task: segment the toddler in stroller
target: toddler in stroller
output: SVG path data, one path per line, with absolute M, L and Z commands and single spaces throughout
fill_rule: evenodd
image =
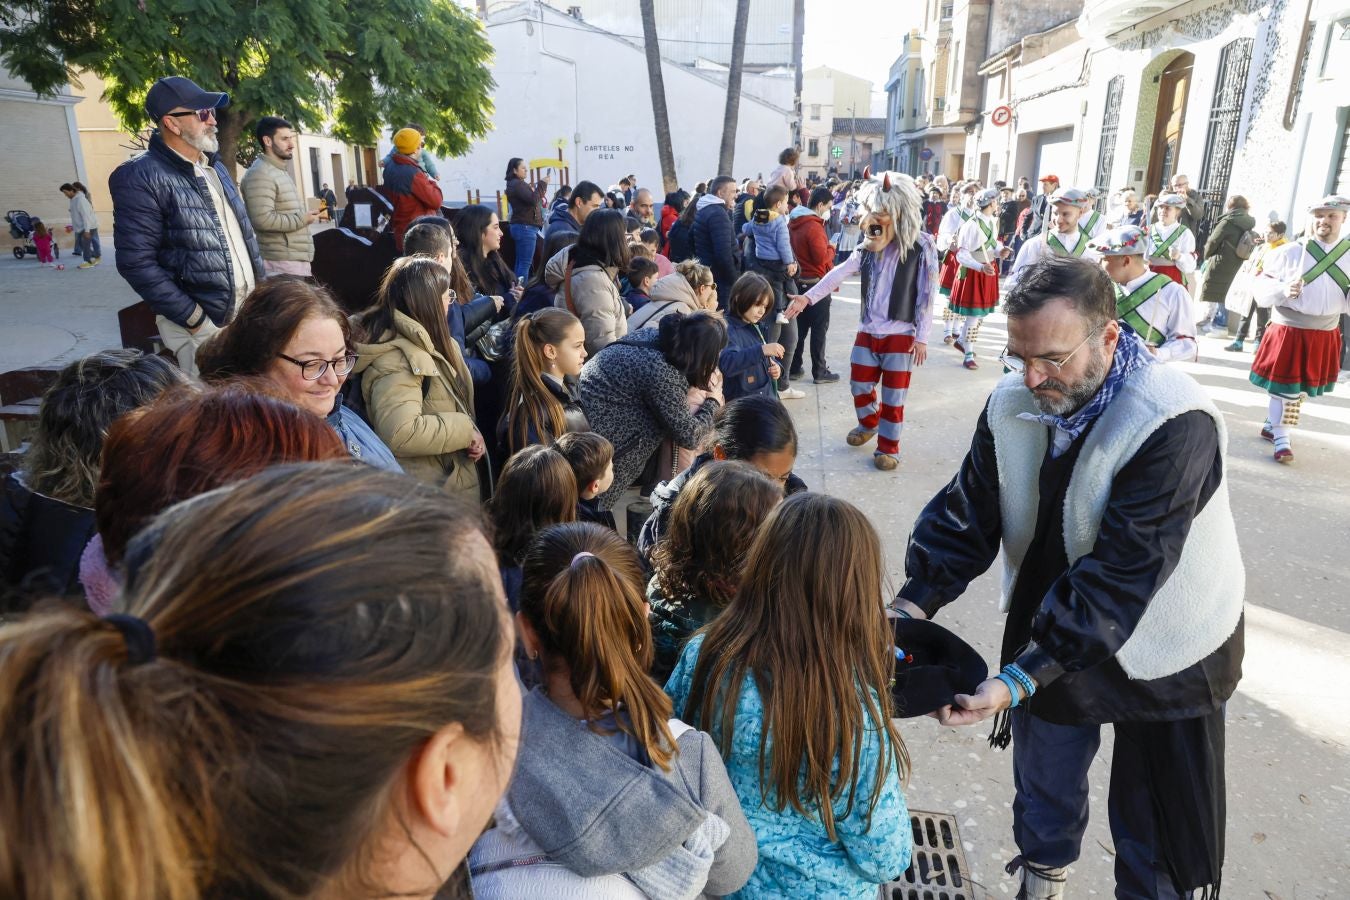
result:
M 38 256 L 42 262 L 47 263 L 59 256 L 59 247 L 53 238 L 51 242 L 51 258 L 45 258 L 36 241 L 37 229 L 42 221 L 22 210 L 10 210 L 5 215 L 5 221 L 9 224 L 10 236 L 18 242 L 13 248 L 13 254 L 16 259 L 22 259 L 27 255 Z

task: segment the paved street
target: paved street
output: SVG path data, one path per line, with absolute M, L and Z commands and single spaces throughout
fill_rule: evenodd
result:
M 1345 853 L 1350 807 L 1350 718 L 1336 699 L 1350 679 L 1350 609 L 1343 586 L 1350 583 L 1350 465 L 1350 385 L 1304 406 L 1304 426 L 1295 433 L 1296 464 L 1279 467 L 1257 435 L 1266 408 L 1265 396 L 1245 380 L 1251 356 L 1224 353 L 1218 338 L 1201 338 L 1202 362 L 1183 366 L 1210 389 L 1229 421 L 1231 493 L 1247 567 L 1247 652 L 1244 681 L 1228 710 L 1229 821 L 1224 897 L 1285 900 L 1350 897 L 1350 862 Z M 964 371 L 959 354 L 937 342 L 912 383 L 899 471 L 884 474 L 871 467 L 871 450 L 847 448 L 842 437 L 854 421 L 846 381 L 819 389 L 806 382 L 807 399 L 791 403 L 803 439 L 798 471 L 812 488 L 845 497 L 863 507 L 883 533 L 894 586 L 900 584 L 906 536 L 919 509 L 951 476 L 964 452 L 985 397 L 1001 373 L 995 359 L 1006 333 L 1002 316 L 994 316 L 982 328 L 979 372 Z M 1016 853 L 1011 840 L 1011 756 L 987 748 L 987 725 L 954 732 L 922 718 L 902 728 L 916 767 L 907 795 L 912 808 L 955 814 L 975 881 L 991 897 L 1012 896 L 1015 882 L 1000 870 Z M 114 269 L 111 242 L 105 239 L 105 264 L 93 270 L 44 271 L 34 260 L 0 259 L 0 370 L 67 359 L 117 343 L 116 309 L 135 300 Z M 1069 889 L 1071 896 L 1110 896 L 1112 847 L 1104 810 L 1112 741 L 1108 729 L 1091 779 L 1094 817 Z M 986 574 L 940 618 L 995 661 L 1002 624 L 996 609 L 997 575 Z M 855 281 L 835 301 L 829 351 L 833 367 L 847 378 L 847 357 L 857 313 Z

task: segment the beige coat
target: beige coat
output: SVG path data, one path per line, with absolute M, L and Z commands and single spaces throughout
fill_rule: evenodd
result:
M 457 345 L 451 341 L 451 360 L 434 351 L 429 332 L 413 319 L 396 311 L 394 334 L 385 333 L 378 343 L 356 345 L 359 358 L 354 372 L 361 374 L 361 390 L 374 431 L 385 442 L 407 474 L 455 494 L 462 493 L 478 498 L 478 472 L 466 452 L 475 434 L 473 384 Z
M 313 241 L 308 228 L 308 210 L 289 174 L 281 165 L 261 153 L 240 181 L 241 193 L 264 260 L 310 262 L 314 255 Z
M 585 335 L 585 348 L 590 356 L 628 334 L 627 318 L 628 308 L 621 296 L 616 281 L 616 269 L 587 265 L 573 269 L 571 279 L 571 304 L 567 302 L 566 289 L 562 275 L 558 276 L 555 305 L 572 311 L 581 321 Z M 562 264 L 565 272 L 566 263 L 565 259 Z M 550 267 L 558 257 L 549 262 Z
M 629 332 L 645 328 L 656 327 L 661 319 L 675 313 L 691 314 L 700 310 L 696 293 L 685 277 L 677 272 L 658 279 L 652 286 L 650 293 L 651 301 L 633 314 L 628 321 Z

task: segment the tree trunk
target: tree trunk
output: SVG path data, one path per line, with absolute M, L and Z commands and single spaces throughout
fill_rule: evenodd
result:
M 640 4 L 649 84 L 662 176 L 664 192 L 668 194 L 675 192 L 679 187 L 675 166 L 663 77 L 660 51 L 655 19 L 654 0 L 640 0 Z
M 224 165 L 232 179 L 237 182 L 238 154 L 239 144 L 246 122 L 245 118 L 246 114 L 242 109 L 232 109 L 228 106 L 217 111 L 217 138 L 219 143 L 218 158 Z
M 719 157 L 718 175 L 731 175 L 734 159 L 744 55 L 750 4 L 750 0 L 737 0 L 736 15 L 728 81 L 723 133 Z

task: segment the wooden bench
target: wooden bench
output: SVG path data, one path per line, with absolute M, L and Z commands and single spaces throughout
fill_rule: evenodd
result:
M 41 397 L 55 380 L 60 371 L 60 367 L 31 367 L 0 374 L 0 453 L 9 453 L 17 450 L 35 429 L 41 406 Z
M 121 343 L 124 348 L 140 350 L 144 353 L 163 356 L 176 363 L 176 359 L 173 354 L 167 351 L 159 333 L 154 313 L 146 302 L 142 301 L 123 308 L 118 311 L 118 323 Z

